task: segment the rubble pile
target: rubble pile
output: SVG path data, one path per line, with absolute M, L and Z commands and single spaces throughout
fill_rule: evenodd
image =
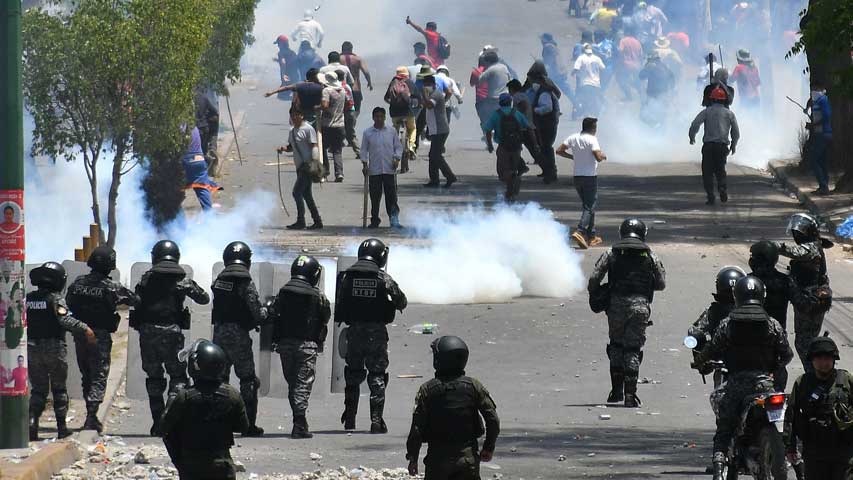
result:
M 262 480 L 402 480 L 404 479 L 409 480 L 423 477 L 413 477 L 409 476 L 407 470 L 402 468 L 390 469 L 373 469 L 364 467 L 360 467 L 351 469 L 342 466 L 337 469 L 331 470 L 309 472 L 298 474 L 285 475 L 283 474 L 254 476 L 254 473 L 248 478 Z
M 118 437 L 105 436 L 102 440 L 91 446 L 80 445 L 82 458 L 53 476 L 53 480 L 178 480 L 178 473 L 176 469 L 168 465 L 169 459 L 164 447 L 155 445 L 129 446 Z

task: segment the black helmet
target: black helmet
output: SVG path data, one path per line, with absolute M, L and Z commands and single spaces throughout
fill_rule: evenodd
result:
M 383 268 L 387 262 L 387 260 L 389 249 L 380 239 L 371 238 L 366 240 L 359 246 L 358 255 L 359 260 L 370 260 L 376 263 L 379 268 Z
M 764 283 L 757 277 L 749 275 L 738 280 L 734 286 L 733 291 L 736 306 L 753 305 L 763 305 L 765 299 L 766 291 Z
M 623 221 L 620 227 L 619 231 L 621 239 L 630 238 L 635 238 L 644 241 L 648 230 L 645 224 L 641 220 L 634 218 L 630 218 Z
M 245 243 L 240 241 L 236 241 L 228 244 L 223 253 L 223 261 L 226 266 L 236 264 L 245 265 L 248 269 L 251 265 L 252 249 Z
M 831 355 L 836 360 L 840 360 L 839 350 L 833 339 L 826 335 L 816 337 L 810 342 L 807 355 L 807 359 L 810 360 L 816 356 L 825 355 Z
M 746 273 L 740 267 L 734 266 L 725 266 L 717 274 L 715 285 L 716 289 L 716 295 L 719 300 L 733 300 L 733 288 L 737 282 L 737 281 L 746 276 Z
M 769 270 L 775 267 L 779 259 L 779 255 L 778 248 L 775 243 L 765 240 L 753 244 L 750 248 L 750 253 L 749 266 L 755 271 Z
M 161 240 L 155 244 L 151 251 L 152 264 L 156 264 L 163 261 L 171 261 L 176 263 L 180 261 L 180 251 L 178 245 L 174 242 L 170 240 Z
M 34 269 L 29 273 L 29 277 L 33 285 L 39 287 L 48 289 L 59 293 L 65 286 L 67 278 L 66 272 L 63 266 L 56 262 L 49 261 Z
M 107 245 L 102 245 L 95 248 L 90 255 L 87 261 L 87 266 L 96 271 L 106 275 L 113 271 L 116 267 L 116 251 Z
M 213 381 L 219 381 L 223 380 L 227 358 L 225 352 L 217 345 L 210 341 L 204 339 L 200 339 L 195 342 L 191 348 L 187 359 L 189 375 L 196 381 L 202 380 Z
M 788 231 L 793 237 L 798 244 L 812 242 L 818 240 L 819 236 L 819 225 L 817 219 L 813 216 L 807 213 L 797 213 L 792 216 L 788 225 Z
M 454 336 L 443 336 L 432 342 L 431 346 L 433 353 L 433 362 L 434 368 L 437 372 L 450 373 L 463 373 L 469 357 L 469 350 L 467 345 L 461 338 Z
M 301 279 L 307 282 L 313 286 L 317 285 L 320 279 L 322 271 L 322 267 L 318 261 L 312 256 L 300 255 L 293 261 L 291 268 L 291 277 Z

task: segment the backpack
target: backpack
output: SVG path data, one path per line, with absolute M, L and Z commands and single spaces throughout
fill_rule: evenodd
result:
M 413 96 L 411 90 L 407 81 L 399 78 L 395 78 L 389 87 L 387 98 L 389 104 L 392 108 L 399 109 L 410 108 Z
M 517 120 L 516 115 L 517 110 L 513 108 L 509 114 L 500 113 L 500 126 L 501 140 L 500 144 L 506 148 L 513 151 L 520 150 L 524 142 L 524 136 L 520 122 Z
M 439 35 L 438 46 L 438 52 L 440 56 L 444 59 L 450 58 L 451 52 L 451 46 L 445 37 Z

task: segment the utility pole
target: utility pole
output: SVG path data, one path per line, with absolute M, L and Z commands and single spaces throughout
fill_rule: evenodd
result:
M 25 317 L 25 285 L 24 198 L 23 126 L 22 61 L 22 49 L 21 30 L 22 8 L 21 0 L 0 0 L 0 216 L 0 294 L 9 306 L 3 314 L 4 326 L 0 331 L 0 449 L 25 448 L 28 444 L 28 407 L 29 401 Z

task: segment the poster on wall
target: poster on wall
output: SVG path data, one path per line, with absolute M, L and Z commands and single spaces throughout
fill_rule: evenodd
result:
M 26 336 L 25 289 L 24 223 L 23 190 L 5 190 L 0 192 L 0 249 L 0 396 L 24 395 L 28 393 L 27 382 L 28 378 L 26 352 Z

